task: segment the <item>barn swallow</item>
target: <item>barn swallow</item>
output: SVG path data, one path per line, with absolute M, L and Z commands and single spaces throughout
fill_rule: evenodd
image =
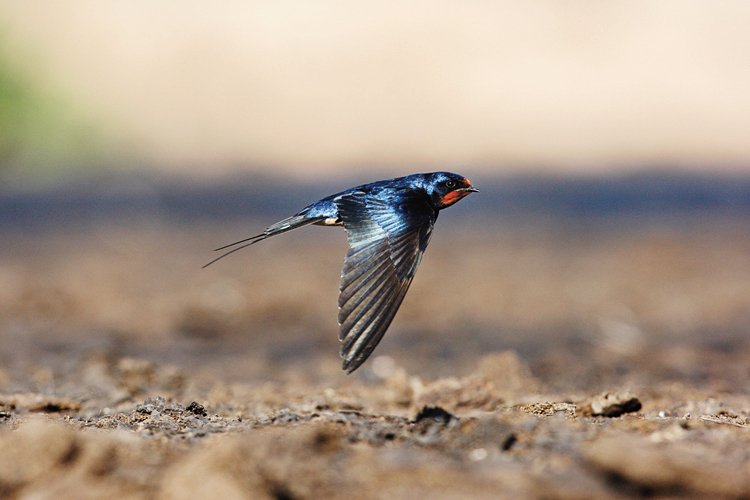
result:
M 340 355 L 343 359 L 343 370 L 350 374 L 366 360 L 378 344 L 392 321 L 411 283 L 430 238 L 439 211 L 452 205 L 473 192 L 479 192 L 469 180 L 458 174 L 446 172 L 416 174 L 357 186 L 316 201 L 294 215 L 269 226 L 262 233 L 215 249 L 215 251 L 229 250 L 207 264 L 204 268 L 230 254 L 273 236 L 307 225 L 343 226 L 346 231 L 349 246 L 341 275 L 338 303 L 339 339 L 341 343 Z

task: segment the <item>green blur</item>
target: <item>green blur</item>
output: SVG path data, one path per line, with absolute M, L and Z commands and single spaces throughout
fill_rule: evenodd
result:
M 0 30 L 0 172 L 13 171 L 31 177 L 44 178 L 65 176 L 68 172 L 90 168 L 102 164 L 108 149 L 107 135 L 96 122 L 78 103 L 70 102 L 56 86 L 33 62 L 33 58 L 25 54 L 14 53 L 4 34 Z

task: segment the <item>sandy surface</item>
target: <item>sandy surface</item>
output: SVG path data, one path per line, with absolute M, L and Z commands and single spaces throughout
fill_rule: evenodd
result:
M 440 223 L 413 286 L 389 334 L 367 364 L 349 377 L 340 370 L 335 321 L 336 289 L 346 238 L 336 230 L 314 228 L 275 239 L 201 272 L 212 246 L 240 237 L 262 223 L 178 225 L 150 222 L 117 227 L 111 221 L 78 229 L 60 228 L 29 234 L 13 230 L 3 233 L 0 265 L 0 498 L 415 498 L 613 498 L 629 496 L 739 498 L 750 497 L 750 312 L 750 240 L 742 224 L 698 218 L 631 225 L 532 220 L 489 226 L 483 233 Z

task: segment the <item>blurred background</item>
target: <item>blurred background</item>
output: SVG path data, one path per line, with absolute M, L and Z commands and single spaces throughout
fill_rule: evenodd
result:
M 44 385 L 91 355 L 136 356 L 173 363 L 215 376 L 248 380 L 302 376 L 340 381 L 335 322 L 338 278 L 346 244 L 344 231 L 310 228 L 264 243 L 202 271 L 214 247 L 246 236 L 324 196 L 355 184 L 419 171 L 456 170 L 483 190 L 443 214 L 416 281 L 382 346 L 380 367 L 393 364 L 423 375 L 469 374 L 479 354 L 511 348 L 549 385 L 571 388 L 606 386 L 614 381 L 678 380 L 728 390 L 747 387 L 750 307 L 750 64 L 750 4 L 744 1 L 458 2 L 226 1 L 209 6 L 202 2 L 69 0 L 62 2 L 0 2 L 0 232 L 0 384 Z

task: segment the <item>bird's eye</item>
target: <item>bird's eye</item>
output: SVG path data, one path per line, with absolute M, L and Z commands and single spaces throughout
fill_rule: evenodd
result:
M 451 189 L 455 187 L 456 185 L 455 181 L 451 180 L 449 180 L 445 182 L 445 185 L 446 187 Z

